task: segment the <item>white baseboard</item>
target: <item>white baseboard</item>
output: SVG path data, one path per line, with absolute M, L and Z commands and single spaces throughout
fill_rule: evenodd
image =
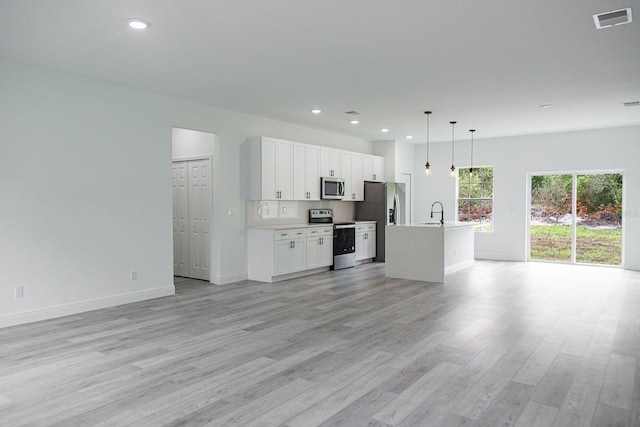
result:
M 469 260 L 454 264 L 447 267 L 445 267 L 445 275 L 453 273 L 464 269 L 473 266 L 475 261 L 473 259 Z
M 510 261 L 523 262 L 527 260 L 523 257 L 514 256 L 514 254 L 506 252 L 505 253 L 495 252 L 481 252 L 477 251 L 474 255 L 475 259 L 482 260 L 506 261 Z
M 230 275 L 222 276 L 215 276 L 211 278 L 210 283 L 217 285 L 222 285 L 234 283 L 243 281 L 248 280 L 248 273 L 246 272 L 244 273 L 239 273 Z
M 0 328 L 56 318 L 99 309 L 162 297 L 175 295 L 175 286 L 172 284 L 164 287 L 130 293 L 67 304 L 5 315 L 0 316 Z

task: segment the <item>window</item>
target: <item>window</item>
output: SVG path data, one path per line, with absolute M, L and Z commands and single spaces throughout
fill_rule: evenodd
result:
M 471 222 L 476 224 L 475 231 L 492 231 L 493 191 L 493 167 L 473 168 L 473 174 L 470 174 L 468 168 L 464 168 L 458 169 L 458 212 L 457 219 L 461 222 Z

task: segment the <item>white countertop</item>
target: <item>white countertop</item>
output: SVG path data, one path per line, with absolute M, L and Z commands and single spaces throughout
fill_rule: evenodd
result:
M 276 230 L 289 229 L 308 228 L 333 226 L 333 224 L 324 224 L 312 223 L 314 224 L 306 223 L 300 223 L 296 224 L 284 224 L 270 225 L 250 226 L 246 228 L 251 229 L 255 229 Z
M 405 227 L 428 228 L 442 228 L 447 229 L 454 228 L 473 227 L 477 224 L 471 223 L 452 221 L 445 221 L 444 226 L 438 222 L 433 223 L 429 222 L 429 223 L 424 222 L 424 223 L 399 224 L 393 226 L 400 227 Z
M 310 228 L 317 227 L 324 227 L 328 226 L 331 227 L 334 225 L 331 223 L 326 224 L 322 223 L 298 223 L 296 224 L 279 224 L 269 225 L 249 226 L 246 228 L 251 229 L 279 230 L 286 229 Z M 354 220 L 355 224 L 367 224 L 376 223 L 376 221 L 366 221 Z M 341 220 L 336 222 L 342 222 Z

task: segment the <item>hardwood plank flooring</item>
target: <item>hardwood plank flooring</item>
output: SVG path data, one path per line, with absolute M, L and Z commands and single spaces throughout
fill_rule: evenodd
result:
M 472 267 L 448 276 L 446 285 L 385 278 L 383 264 L 374 263 L 272 284 L 249 281 L 219 287 L 191 279 L 175 278 L 177 295 L 35 323 L 0 329 L 0 426 L 200 426 L 424 426 L 640 426 L 640 273 L 613 268 L 479 261 Z

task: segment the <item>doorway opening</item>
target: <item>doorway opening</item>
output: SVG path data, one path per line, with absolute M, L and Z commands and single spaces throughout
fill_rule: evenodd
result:
M 172 194 L 173 216 L 173 263 L 174 283 L 178 277 L 198 279 L 212 283 L 216 276 L 213 261 L 213 243 L 214 225 L 212 220 L 213 210 L 213 155 L 216 135 L 212 133 L 173 127 L 172 132 Z
M 582 172 L 563 174 L 535 174 L 530 176 L 530 185 L 528 257 L 529 261 L 538 261 L 615 266 L 621 266 L 623 262 L 623 174 L 619 172 Z

